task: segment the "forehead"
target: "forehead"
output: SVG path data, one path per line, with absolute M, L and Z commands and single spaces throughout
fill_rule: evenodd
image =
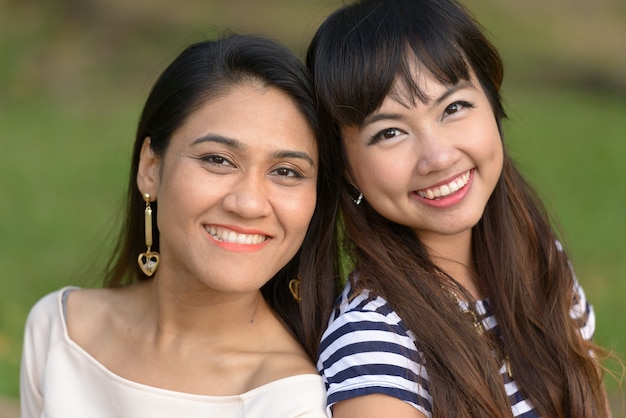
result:
M 172 139 L 181 138 L 187 144 L 202 136 L 214 134 L 234 139 L 240 143 L 252 148 L 273 147 L 292 147 L 316 150 L 316 138 L 309 121 L 296 103 L 294 99 L 276 87 L 264 86 L 257 82 L 236 84 L 220 95 L 213 97 L 195 110 L 175 133 Z

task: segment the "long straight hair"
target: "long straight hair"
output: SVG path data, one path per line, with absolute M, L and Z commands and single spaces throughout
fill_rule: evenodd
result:
M 509 356 L 516 382 L 542 417 L 607 417 L 601 370 L 589 354 L 601 355 L 603 351 L 581 337 L 578 326 L 568 314 L 575 298 L 573 276 L 566 253 L 560 249 L 548 215 L 536 194 L 515 167 L 505 148 L 503 170 L 482 217 L 472 231 L 472 256 L 475 263 L 479 289 L 484 293 L 497 320 L 505 344 L 478 334 L 443 287 L 459 285 L 432 262 L 424 246 L 410 229 L 381 217 L 366 201 L 357 207 L 344 188 L 341 198 L 341 218 L 359 279 L 355 285 L 383 296 L 394 308 L 415 336 L 417 347 L 424 355 L 435 417 L 512 417 L 511 407 L 499 371 L 501 364 L 491 353 L 498 348 Z M 307 64 L 313 73 L 316 90 L 324 109 L 334 121 L 337 142 L 341 127 L 357 125 L 379 107 L 396 82 L 402 82 L 414 99 L 425 100 L 413 76 L 411 63 L 417 59 L 421 66 L 443 84 L 452 85 L 470 78 L 470 70 L 474 72 L 489 100 L 501 134 L 501 121 L 506 117 L 499 92 L 503 78 L 503 66 L 499 54 L 467 11 L 452 0 L 364 0 L 335 11 L 318 29 L 307 52 Z
M 148 279 L 137 266 L 137 256 L 145 250 L 143 223 L 144 203 L 136 183 L 140 153 L 144 139 L 150 136 L 152 150 L 160 159 L 164 156 L 173 134 L 195 110 L 239 85 L 252 82 L 276 88 L 291 98 L 315 133 L 319 159 L 316 206 L 301 248 L 291 260 L 265 284 L 261 290 L 266 300 L 304 347 L 311 358 L 315 358 L 321 333 L 324 329 L 336 290 L 333 273 L 336 248 L 333 223 L 338 209 L 337 185 L 339 174 L 337 161 L 339 153 L 324 130 L 327 124 L 320 123 L 310 74 L 304 65 L 287 49 L 273 40 L 253 35 L 232 35 L 213 41 L 204 41 L 187 46 L 162 73 L 151 90 L 143 109 L 137 128 L 128 185 L 125 222 L 109 264 L 104 283 L 105 287 L 114 287 Z M 301 302 L 297 303 L 289 290 L 289 281 L 299 276 Z M 155 222 L 153 229 L 154 251 L 159 251 L 159 232 Z M 158 217 L 158 202 L 152 202 L 153 213 Z

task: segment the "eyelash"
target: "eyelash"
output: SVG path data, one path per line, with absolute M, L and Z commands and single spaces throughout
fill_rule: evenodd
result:
M 234 165 L 226 158 L 220 155 L 207 155 L 199 159 L 210 164 L 222 167 L 228 167 L 226 166 L 234 167 Z M 280 177 L 287 177 L 300 178 L 304 177 L 302 173 L 292 168 L 286 167 L 278 167 L 270 172 Z
M 300 172 L 291 168 L 283 167 L 279 167 L 272 171 L 272 173 L 276 173 L 281 177 L 286 177 L 301 178 L 304 176 Z M 284 171 L 291 173 L 289 174 L 278 174 L 278 172 L 286 172 Z
M 453 114 L 456 113 L 464 108 L 473 108 L 474 106 L 470 102 L 464 101 L 457 101 L 448 105 L 444 110 L 444 115 L 448 116 Z M 460 108 L 455 111 L 451 113 L 446 113 L 453 107 L 457 107 L 460 106 Z
M 369 144 L 373 145 L 377 143 L 382 140 L 385 140 L 390 139 L 397 136 L 401 133 L 405 133 L 404 132 L 398 128 L 386 128 L 382 130 L 381 130 L 371 137 Z M 390 131 L 394 131 L 396 133 L 392 136 L 387 138 L 384 136 L 390 132 Z
M 389 139 L 405 132 L 398 128 L 385 128 L 372 136 L 369 142 L 370 145 L 373 145 L 377 143 L 382 140 Z M 452 103 L 447 106 L 444 110 L 444 117 L 450 116 L 458 112 L 464 108 L 474 108 L 473 104 L 469 102 L 460 100 Z M 386 138 L 384 136 L 392 131 L 396 132 L 393 136 Z M 452 108 L 456 108 L 456 110 L 449 112 Z
M 218 155 L 206 155 L 208 156 L 201 157 L 200 160 L 207 162 L 210 164 L 219 166 L 223 166 L 227 165 L 234 166 L 228 159 L 222 156 Z

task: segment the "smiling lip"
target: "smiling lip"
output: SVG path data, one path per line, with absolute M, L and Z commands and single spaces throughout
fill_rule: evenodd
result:
M 421 197 L 431 200 L 443 198 L 452 194 L 463 188 L 469 181 L 472 170 L 468 170 L 468 171 L 452 180 L 444 184 L 439 186 L 426 189 L 418 190 L 416 193 Z
M 419 197 L 421 201 L 432 206 L 441 207 L 446 207 L 454 205 L 463 199 L 469 188 L 467 187 L 472 181 L 474 169 L 472 168 L 464 173 L 444 183 L 428 188 L 415 191 L 414 194 Z
M 271 237 L 265 234 L 255 231 L 241 232 L 235 231 L 233 227 L 227 227 L 215 225 L 206 225 L 205 229 L 214 243 L 223 248 L 228 250 L 241 252 L 256 251 L 264 247 L 269 241 Z

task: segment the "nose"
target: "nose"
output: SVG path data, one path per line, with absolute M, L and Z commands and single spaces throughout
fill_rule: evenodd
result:
M 432 172 L 441 171 L 446 169 L 455 164 L 462 157 L 462 152 L 458 147 L 456 141 L 441 134 L 436 131 L 433 131 L 421 136 L 420 140 L 417 145 L 418 162 L 416 168 L 419 175 L 426 175 Z
M 263 175 L 252 173 L 246 173 L 234 184 L 223 200 L 223 206 L 226 211 L 236 214 L 241 217 L 250 219 L 268 216 L 272 209 L 268 193 L 268 187 L 265 183 Z

